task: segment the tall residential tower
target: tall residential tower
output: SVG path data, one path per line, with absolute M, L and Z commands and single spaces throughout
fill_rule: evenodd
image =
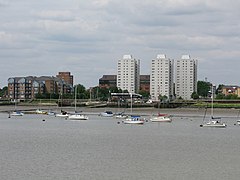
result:
M 169 99 L 172 99 L 173 97 L 173 60 L 167 58 L 166 55 L 162 54 L 158 55 L 157 54 L 157 58 L 152 60 L 151 67 L 151 73 L 150 90 L 151 98 L 154 100 L 159 100 L 159 96 L 165 96 Z
M 176 71 L 175 84 L 175 88 L 176 98 L 180 98 L 180 97 L 186 100 L 188 100 L 192 99 L 191 96 L 193 92 L 197 92 L 197 60 L 191 59 L 190 55 L 182 55 L 182 57 L 181 59 L 176 61 Z
M 138 93 L 140 84 L 140 60 L 137 60 L 132 57 L 132 55 L 124 55 L 123 58 L 118 60 L 117 83 L 117 87 L 123 90 L 128 90 L 129 93 Z

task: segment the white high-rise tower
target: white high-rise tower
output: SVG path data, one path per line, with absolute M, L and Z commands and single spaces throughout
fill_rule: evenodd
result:
M 190 55 L 182 55 L 182 57 L 181 59 L 176 61 L 176 71 L 175 84 L 175 88 L 176 98 L 180 98 L 180 97 L 186 100 L 188 100 L 192 99 L 191 96 L 193 92 L 197 92 L 197 60 L 191 59 Z
M 129 93 L 138 93 L 140 85 L 140 60 L 137 60 L 132 57 L 132 55 L 125 55 L 124 54 L 123 59 L 119 59 L 118 62 L 117 83 L 117 87 L 122 89 L 123 90 L 128 90 Z
M 170 59 L 165 56 L 167 55 L 161 54 L 156 56 L 158 57 L 157 58 L 152 60 L 151 69 L 150 87 L 150 91 L 151 97 L 153 100 L 159 100 L 159 96 L 166 96 L 168 99 L 172 99 L 173 97 L 173 60 Z

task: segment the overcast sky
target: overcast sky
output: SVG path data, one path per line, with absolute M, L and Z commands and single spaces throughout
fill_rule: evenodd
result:
M 150 74 L 150 68 L 151 60 L 156 58 L 157 54 L 166 54 L 168 58 L 179 59 L 184 54 L 189 54 L 194 59 L 198 59 L 198 80 L 207 79 L 215 84 L 240 85 L 240 35 L 240 1 L 233 0 L 109 0 L 0 0 L 0 87 L 6 86 L 9 77 L 36 75 L 54 76 L 60 71 L 70 71 L 74 76 L 74 85 L 79 83 L 87 87 L 98 85 L 98 80 L 104 74 L 117 74 L 117 61 L 125 54 L 132 54 L 134 58 L 141 60 L 141 74 Z

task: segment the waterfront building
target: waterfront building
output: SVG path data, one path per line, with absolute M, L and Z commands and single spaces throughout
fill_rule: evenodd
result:
M 105 88 L 116 87 L 117 85 L 117 75 L 103 75 L 102 78 L 99 79 L 99 87 L 101 88 Z
M 221 92 L 223 94 L 226 96 L 231 95 L 237 95 L 237 97 L 240 97 L 240 87 L 235 85 L 226 85 L 222 87 Z
M 58 75 L 56 75 L 57 78 L 61 78 L 62 79 L 68 84 L 72 85 L 73 87 L 73 74 L 72 76 L 70 72 L 58 72 Z
M 181 97 L 183 99 L 188 100 L 192 99 L 191 96 L 193 92 L 197 92 L 197 60 L 191 58 L 190 55 L 182 55 L 181 59 L 177 60 L 175 65 L 176 65 L 175 87 L 176 98 L 180 98 Z
M 117 75 L 103 75 L 99 80 L 99 86 L 100 88 L 104 88 L 117 87 Z M 149 94 L 150 90 L 150 75 L 140 75 L 140 90 L 143 91 L 148 92 Z
M 12 77 L 8 79 L 8 98 L 11 100 L 26 100 L 33 99 L 38 94 L 56 94 L 65 93 L 63 94 L 72 93 L 73 91 L 73 86 L 70 84 L 68 84 L 63 80 L 59 78 L 51 76 L 43 76 L 39 77 L 33 76 L 29 76 L 25 77 Z
M 123 90 L 127 90 L 130 93 L 137 93 L 139 92 L 140 84 L 140 60 L 138 60 L 132 57 L 132 55 L 124 55 L 123 58 L 118 60 L 117 73 L 117 87 Z
M 161 96 L 165 96 L 169 99 L 172 99 L 174 94 L 173 93 L 173 60 L 170 59 L 166 57 L 167 56 L 163 54 L 159 54 L 156 59 L 153 59 L 151 63 L 151 73 L 150 90 L 151 98 L 154 100 L 159 100 L 160 95 Z
M 140 90 L 143 91 L 150 93 L 150 75 L 140 75 Z
M 33 78 L 35 77 L 30 76 L 28 77 L 19 77 L 9 78 L 8 81 L 8 95 L 10 99 L 14 100 L 18 99 L 19 100 L 31 99 L 32 97 L 32 88 Z

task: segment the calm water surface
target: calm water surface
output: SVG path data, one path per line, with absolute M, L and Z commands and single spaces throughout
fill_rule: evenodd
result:
M 239 180 L 240 176 L 239 166 L 240 168 L 240 127 L 234 124 L 237 118 L 224 118 L 228 125 L 227 129 L 216 129 L 200 128 L 199 126 L 202 122 L 202 118 L 198 117 L 174 117 L 172 123 L 154 123 L 148 122 L 143 125 L 132 125 L 118 124 L 118 119 L 99 117 L 91 114 L 88 121 L 71 121 L 59 118 L 42 115 L 33 115 L 27 114 L 22 117 L 16 117 L 8 118 L 8 114 L 0 114 L 0 167 L 0 180 L 31 180 L 54 179 L 63 180 L 67 179 L 80 180 L 153 180 L 161 179 L 172 180 L 204 180 L 208 179 Z

